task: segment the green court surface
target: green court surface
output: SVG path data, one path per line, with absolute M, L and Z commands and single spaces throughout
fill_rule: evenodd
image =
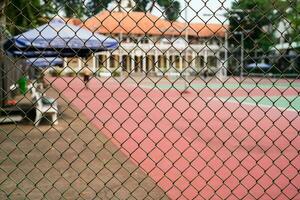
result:
M 258 106 L 264 108 L 276 108 L 280 110 L 299 111 L 300 111 L 300 96 L 270 96 L 272 97 L 264 96 L 260 96 L 252 97 L 246 96 L 248 97 L 237 97 L 221 98 L 217 98 L 224 102 L 237 103 L 239 103 L 243 105 L 247 105 Z
M 206 82 L 208 83 L 202 82 L 195 82 L 189 83 L 183 80 L 177 80 L 173 82 L 171 80 L 170 82 L 164 81 L 160 81 L 156 83 L 151 82 L 146 84 L 144 83 L 140 83 L 139 85 L 140 87 L 149 89 L 156 88 L 162 90 L 166 90 L 174 88 L 175 89 L 182 90 L 186 88 L 187 87 L 197 90 L 206 88 L 215 89 L 228 89 L 232 90 L 240 88 L 243 89 L 252 89 L 256 88 L 265 89 L 275 88 L 283 90 L 291 88 L 300 89 L 300 84 L 299 82 L 285 83 L 275 82 L 277 83 L 220 83 Z
M 138 86 L 142 88 L 149 89 L 167 90 L 174 89 L 181 91 L 187 88 L 198 91 L 203 89 L 220 90 L 220 89 L 234 91 L 232 90 L 240 89 L 251 90 L 256 88 L 266 90 L 277 89 L 284 91 L 288 89 L 300 90 L 300 82 L 289 82 L 285 81 L 277 82 L 273 82 L 266 80 L 259 82 L 243 81 L 240 83 L 234 81 L 222 83 L 215 80 L 213 81 L 204 82 L 203 80 L 192 81 L 191 83 L 181 79 L 177 79 L 169 80 L 163 79 L 156 82 L 152 82 L 148 81 L 139 83 Z M 257 106 L 263 108 L 275 108 L 281 110 L 293 111 L 300 112 L 300 96 L 294 94 L 292 95 L 278 96 L 278 92 L 277 95 L 255 96 L 234 96 L 232 95 L 228 97 L 212 97 L 216 100 L 218 99 L 225 103 L 225 102 L 234 103 L 238 103 L 242 105 Z

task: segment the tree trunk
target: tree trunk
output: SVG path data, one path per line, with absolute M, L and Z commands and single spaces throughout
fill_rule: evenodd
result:
M 7 2 L 7 0 L 4 0 L 0 1 L 0 91 L 0 107 L 3 107 L 5 99 L 5 93 L 6 89 L 5 82 L 4 76 L 5 78 L 5 68 L 4 70 L 5 64 L 5 57 L 3 47 L 3 45 L 5 37 L 6 19 L 6 17 L 4 11 L 5 6 Z

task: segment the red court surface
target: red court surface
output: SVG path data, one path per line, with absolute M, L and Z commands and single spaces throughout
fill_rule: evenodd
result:
M 49 80 L 54 88 L 60 92 L 62 97 L 86 116 L 95 127 L 99 128 L 100 132 L 110 139 L 163 189 L 171 199 L 300 199 L 300 157 L 299 153 L 300 147 L 300 117 L 297 111 L 287 110 L 283 111 L 275 108 L 261 107 L 250 105 L 242 105 L 238 103 L 221 101 L 219 97 L 267 95 L 300 94 L 298 90 L 277 88 L 271 89 L 266 88 L 244 89 L 212 89 L 206 88 L 184 94 L 174 89 L 169 90 L 149 89 L 138 87 L 131 81 L 120 83 L 113 79 L 100 79 L 92 78 L 87 89 L 80 78 L 58 78 Z

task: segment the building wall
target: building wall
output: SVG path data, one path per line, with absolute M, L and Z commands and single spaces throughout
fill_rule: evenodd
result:
M 78 58 L 68 59 L 67 66 L 78 71 L 79 71 L 87 64 L 91 71 L 119 71 L 124 73 L 135 73 L 158 72 L 173 71 L 182 72 L 188 67 L 196 71 L 200 71 L 207 68 L 219 68 L 223 66 L 220 56 L 220 54 L 226 50 L 222 47 L 223 43 L 222 38 L 213 37 L 209 38 L 189 38 L 189 44 L 186 43 L 184 38 L 172 36 L 148 36 L 120 35 L 116 37 L 121 41 L 118 49 L 110 52 L 98 52 L 86 59 Z

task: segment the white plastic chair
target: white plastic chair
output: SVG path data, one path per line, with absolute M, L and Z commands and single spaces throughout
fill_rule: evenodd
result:
M 36 107 L 36 115 L 34 123 L 36 127 L 37 126 L 38 126 L 43 116 L 47 115 L 51 115 L 52 121 L 56 126 L 58 123 L 57 117 L 58 113 L 58 109 L 57 102 L 54 100 L 46 97 L 41 94 L 40 92 L 36 91 L 36 89 L 33 85 L 31 88 L 32 97 L 36 102 L 35 109 Z

